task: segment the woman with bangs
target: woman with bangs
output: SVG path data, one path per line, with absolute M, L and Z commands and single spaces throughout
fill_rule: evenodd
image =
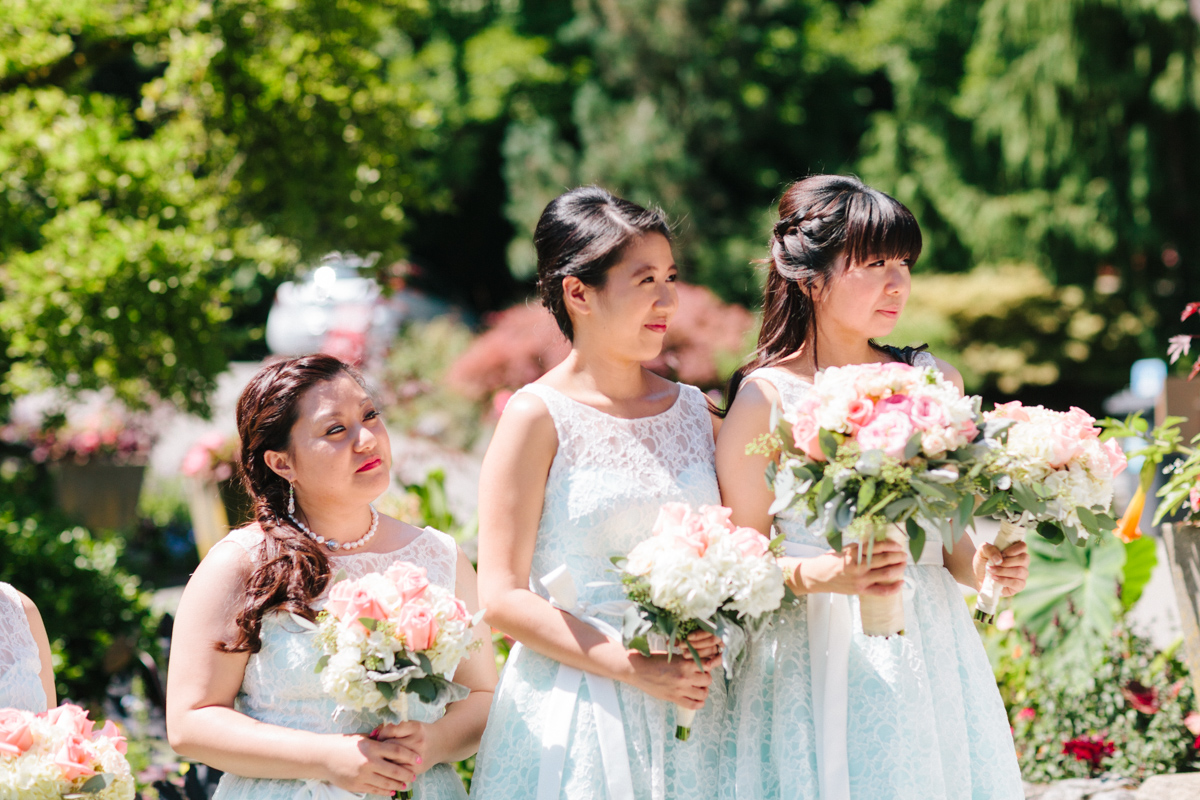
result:
M 896 200 L 850 177 L 817 175 L 792 184 L 783 195 L 771 242 L 761 328 L 756 353 L 730 380 L 728 412 L 717 441 L 717 472 L 724 504 L 733 508 L 733 522 L 770 534 L 773 524 L 786 538 L 785 576 L 801 602 L 781 611 L 769 632 L 752 647 L 743 675 L 731 687 L 727 758 L 722 768 L 722 797 L 742 799 L 819 797 L 823 800 L 1020 799 L 1023 790 L 1008 721 L 992 672 L 958 584 L 977 589 L 988 572 L 1009 596 L 1025 586 L 1029 559 L 1023 542 L 1001 552 L 988 543 L 976 550 L 968 536 L 949 549 L 930 539 L 916 564 L 902 545 L 876 542 L 870 562 L 852 544 L 836 552 L 792 512 L 768 513 L 774 498 L 763 477 L 769 459 L 746 453 L 747 445 L 769 431 L 772 405 L 787 410 L 802 400 L 819 368 L 856 364 L 897 362 L 934 367 L 962 391 L 962 378 L 952 366 L 920 349 L 877 345 L 875 338 L 891 334 L 909 295 L 912 266 L 922 250 L 921 232 L 911 212 Z M 863 636 L 856 607 L 859 595 L 885 595 L 905 592 L 906 632 L 900 637 Z

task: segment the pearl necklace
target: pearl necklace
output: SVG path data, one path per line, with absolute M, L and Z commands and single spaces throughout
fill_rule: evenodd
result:
M 289 512 L 288 517 L 303 533 L 320 544 L 326 545 L 330 551 L 347 550 L 353 550 L 363 546 L 376 534 L 379 523 L 379 514 L 371 503 L 370 508 L 372 516 L 372 522 L 367 532 L 361 537 L 353 542 L 341 543 L 334 539 L 328 539 L 313 532 L 303 523 L 298 520 Z

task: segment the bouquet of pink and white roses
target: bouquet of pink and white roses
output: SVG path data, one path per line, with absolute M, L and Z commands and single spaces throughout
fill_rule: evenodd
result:
M 975 511 L 978 516 L 993 516 L 1002 522 L 995 545 L 1002 550 L 1015 542 L 1024 540 L 1026 526 L 1034 525 L 1041 536 L 1056 543 L 1067 540 L 1080 546 L 1089 536 L 1113 530 L 1117 522 L 1108 514 L 1113 500 L 1113 478 L 1126 468 L 1127 459 L 1115 438 L 1102 442 L 1096 420 L 1078 407 L 1064 412 L 1013 402 L 999 405 L 983 415 L 994 443 L 993 455 L 983 473 L 985 502 Z M 976 619 L 991 623 L 1000 596 L 989 576 L 981 587 L 976 606 Z
M 772 432 L 747 450 L 780 458 L 769 465 L 767 475 L 776 495 L 771 514 L 794 507 L 812 532 L 823 535 L 835 550 L 852 541 L 867 545 L 886 538 L 908 543 L 914 559 L 920 558 L 928 531 L 936 534 L 949 549 L 973 519 L 977 484 L 989 450 L 981 429 L 980 398 L 965 396 L 933 368 L 893 363 L 824 368 L 816 374 L 812 388 L 780 424 L 773 414 Z M 859 598 L 864 633 L 887 635 L 903 631 L 903 609 L 900 595 Z
M 682 503 L 668 503 L 662 506 L 651 536 L 634 547 L 627 556 L 612 559 L 621 572 L 626 595 L 632 603 L 625 615 L 622 634 L 627 645 L 649 656 L 652 637 L 662 637 L 669 655 L 683 642 L 700 665 L 698 654 L 685 640 L 689 634 L 700 629 L 715 634 L 726 644 L 723 656 L 728 675 L 746 643 L 746 626 L 752 626 L 779 607 L 785 595 L 784 577 L 775 559 L 781 542 L 770 542 L 755 529 L 735 527 L 730 521 L 731 510 L 721 506 L 701 506 L 697 511 Z M 687 739 L 695 710 L 677 708 L 677 738 Z
M 98 800 L 132 800 L 135 795 L 135 785 L 125 753 L 125 740 L 111 720 L 97 731 L 86 710 L 67 704 L 38 714 L 9 708 L 0 710 L 0 797 L 27 800 L 59 800 L 63 798 L 94 798 Z
M 357 579 L 335 582 L 326 605 L 318 617 L 318 645 L 324 654 L 317 665 L 323 688 L 346 710 L 377 712 L 387 710 L 406 720 L 410 693 L 429 703 L 447 703 L 466 697 L 467 689 L 451 681 L 458 664 L 473 648 L 472 628 L 482 614 L 472 617 L 465 605 L 454 594 L 428 581 L 425 569 L 399 560 L 382 573 L 371 573 Z

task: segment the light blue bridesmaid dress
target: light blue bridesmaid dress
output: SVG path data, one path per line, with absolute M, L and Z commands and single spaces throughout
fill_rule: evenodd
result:
M 674 740 L 674 707 L 623 683 L 615 683 L 619 730 L 623 735 L 632 787 L 610 790 L 612 750 L 604 757 L 596 721 L 606 715 L 600 696 L 593 697 L 592 686 L 612 691 L 589 680 L 577 681 L 577 697 L 554 692 L 562 664 L 519 644 L 512 652 L 501 675 L 474 773 L 471 796 L 485 800 L 531 800 L 548 796 L 570 800 L 633 800 L 613 793 L 630 790 L 636 800 L 686 800 L 716 797 L 725 708 L 725 681 L 718 671 L 704 709 L 695 717 L 689 742 Z M 531 590 L 548 596 L 539 579 L 563 564 L 570 570 L 581 601 L 595 605 L 624 598 L 609 556 L 624 554 L 649 535 L 663 502 L 686 502 L 695 506 L 720 503 L 715 474 L 712 424 L 705 396 L 693 386 L 681 385 L 677 401 L 661 414 L 639 419 L 619 419 L 571 399 L 550 387 L 533 383 L 520 391 L 536 395 L 547 407 L 555 425 L 559 446 L 549 472 L 531 568 Z M 564 729 L 565 751 L 548 746 L 543 768 L 543 736 L 550 745 L 557 722 Z M 555 752 L 561 757 L 561 776 L 551 766 Z
M 286 613 L 269 613 L 262 620 L 260 652 L 250 655 L 235 706 L 238 711 L 265 723 L 317 733 L 368 733 L 383 722 L 396 722 L 394 718 L 368 713 L 343 712 L 334 717 L 338 704 L 321 689 L 320 676 L 313 670 L 321 654 L 314 643 L 315 633 L 297 623 Z M 458 551 L 454 538 L 432 528 L 427 528 L 403 548 L 387 553 L 353 553 L 330 558 L 334 572 L 344 570 L 352 580 L 372 572 L 383 572 L 398 559 L 426 568 L 429 581 L 454 592 Z M 221 780 L 213 800 L 300 800 L 321 795 L 322 787 L 306 781 L 249 778 L 226 773 Z M 413 800 L 466 800 L 466 790 L 451 764 L 438 764 L 419 776 L 413 785 Z M 264 537 L 257 529 L 247 528 L 231 533 L 216 546 L 240 545 L 255 559 Z M 445 707 L 427 704 L 413 696 L 409 708 L 411 721 L 432 722 L 442 717 Z M 324 605 L 326 597 L 313 604 L 316 609 Z M 366 797 L 384 800 L 379 795 Z
M 907 566 L 904 591 L 905 635 L 882 637 L 862 635 L 857 596 L 813 595 L 781 612 L 770 633 L 753 646 L 745 673 L 731 688 L 730 760 L 723 769 L 723 798 L 814 798 L 842 800 L 1021 800 L 1023 789 L 1009 724 L 989 663 L 959 587 L 941 562 L 941 541 L 928 540 L 919 563 Z M 793 554 L 807 556 L 830 550 L 824 539 L 809 534 L 796 516 L 784 512 L 774 520 Z M 778 390 L 785 409 L 795 405 L 811 385 L 783 369 L 765 368 L 749 376 L 767 380 Z M 934 366 L 932 356 L 919 352 L 915 366 Z M 845 644 L 841 649 L 831 643 L 840 637 Z M 814 629 L 825 627 L 825 639 Z
M 39 713 L 47 710 L 47 697 L 40 677 L 41 663 L 38 649 L 31 632 L 20 595 L 10 584 L 0 582 L 0 708 L 12 708 Z

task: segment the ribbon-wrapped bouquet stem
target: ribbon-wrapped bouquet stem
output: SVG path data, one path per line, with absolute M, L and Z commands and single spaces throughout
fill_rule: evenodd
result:
M 664 641 L 668 656 L 686 647 L 701 668 L 699 654 L 686 639 L 694 631 L 703 630 L 716 635 L 724 643 L 723 660 L 727 675 L 732 676 L 734 663 L 744 649 L 749 630 L 778 607 L 786 594 L 783 575 L 775 559 L 780 546 L 753 529 L 735 527 L 730 521 L 731 510 L 721 506 L 701 506 L 697 511 L 682 502 L 664 504 L 653 528 L 653 535 L 635 546 L 627 556 L 613 558 L 631 605 L 625 611 L 622 634 L 625 644 L 649 656 L 656 638 Z M 687 740 L 696 710 L 676 706 L 676 738 Z
M 773 457 L 766 474 L 776 498 L 769 513 L 795 509 L 809 528 L 836 549 L 853 542 L 861 543 L 860 556 L 870 559 L 874 543 L 889 537 L 907 543 L 914 561 L 919 560 L 929 532 L 951 549 L 973 518 L 980 475 L 988 461 L 989 441 L 985 436 L 979 397 L 965 396 L 933 368 L 891 363 L 826 368 L 817 372 L 810 392 L 784 415 L 772 413 L 772 432 L 749 446 L 748 451 Z M 864 634 L 885 636 L 903 632 L 903 599 L 898 595 L 860 597 L 860 612 Z
M 464 604 L 451 592 L 428 581 L 425 569 L 399 560 L 382 573 L 371 573 L 355 580 L 338 579 L 330 591 L 329 600 L 317 618 L 317 643 L 323 654 L 316 667 L 324 690 L 338 702 L 339 710 L 390 713 L 399 721 L 408 720 L 410 696 L 415 694 L 422 702 L 442 704 L 464 699 L 470 691 L 451 679 L 459 663 L 474 647 L 472 629 L 483 613 L 472 616 Z
M 1108 514 L 1113 498 L 1113 478 L 1126 467 L 1126 458 L 1115 438 L 1102 442 L 1096 420 L 1078 407 L 1063 413 L 1038 406 L 1026 407 L 1015 401 L 999 405 L 984 415 L 987 432 L 993 443 L 991 459 L 982 473 L 985 499 L 975 514 L 999 519 L 1002 527 L 994 545 L 1002 550 L 1025 537 L 1026 527 L 1035 526 L 1037 533 L 1055 544 L 1065 540 L 1081 546 L 1090 536 L 1113 530 L 1117 522 Z M 976 620 L 992 623 L 1001 594 L 990 574 L 981 586 L 975 609 Z

